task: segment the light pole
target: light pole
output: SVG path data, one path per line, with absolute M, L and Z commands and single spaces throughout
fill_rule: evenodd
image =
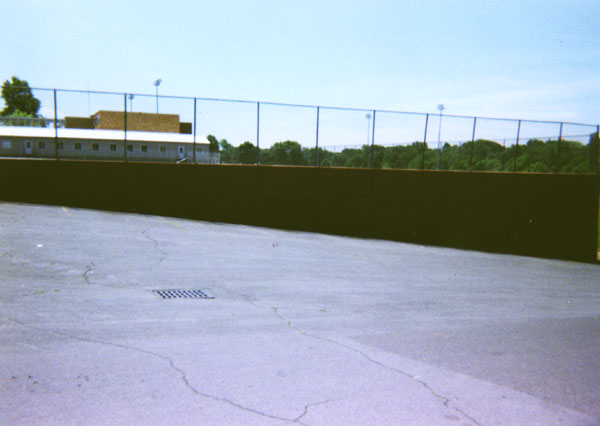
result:
M 156 111 L 157 115 L 159 113 L 158 94 L 158 86 L 161 84 L 162 80 L 162 79 L 158 78 L 160 79 L 155 80 L 154 84 L 156 88 Z
M 132 108 L 133 102 L 132 102 L 135 96 L 133 95 L 135 94 L 129 94 L 128 96 L 130 103 L 130 112 L 132 112 Z
M 365 117 L 368 121 L 367 130 L 367 140 L 366 144 L 367 146 L 369 145 L 370 127 L 370 121 L 372 117 L 371 114 L 367 113 L 365 116 Z
M 440 156 L 440 152 L 441 134 L 442 114 L 442 113 L 445 108 L 443 104 L 438 104 L 437 108 L 440 112 L 439 124 L 438 137 L 438 149 L 437 158 L 436 169 L 439 170 Z

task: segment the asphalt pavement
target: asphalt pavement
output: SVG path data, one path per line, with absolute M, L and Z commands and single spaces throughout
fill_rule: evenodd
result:
M 600 424 L 600 265 L 595 265 L 327 235 L 61 207 L 0 203 L 0 425 L 596 425 Z M 161 298 L 156 290 L 201 290 L 209 299 Z

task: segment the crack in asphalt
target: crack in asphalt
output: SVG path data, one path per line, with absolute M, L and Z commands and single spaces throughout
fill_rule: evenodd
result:
M 324 400 L 326 401 L 322 401 L 308 404 L 304 407 L 304 411 L 301 415 L 294 419 L 294 422 L 299 423 L 302 418 L 307 415 L 308 411 L 311 407 L 319 406 L 320 405 L 324 405 L 332 401 L 330 400 Z
M 162 254 L 162 256 L 159 260 L 158 264 L 160 265 L 162 262 L 168 258 L 168 253 L 162 249 L 161 249 L 159 245 L 159 241 L 149 236 L 146 230 L 141 231 L 142 235 L 153 243 L 155 249 Z
M 275 420 L 298 424 L 304 424 L 299 421 L 307 412 L 310 407 L 325 403 L 323 402 L 311 403 L 305 406 L 304 411 L 300 416 L 295 419 L 287 418 L 269 414 L 253 408 L 244 406 L 229 399 L 212 395 L 202 392 L 194 387 L 189 381 L 185 370 L 177 366 L 171 357 L 143 349 L 111 342 L 107 342 L 89 338 L 85 338 L 69 334 L 37 327 L 12 318 L 5 318 L 9 321 L 24 327 L 79 341 L 104 345 L 141 353 L 155 357 L 168 362 L 170 368 L 179 374 L 186 388 L 196 395 L 215 401 L 224 403 L 244 411 Z
M 352 346 L 327 338 L 309 333 L 303 330 L 293 326 L 291 321 L 283 316 L 279 311 L 277 307 L 270 306 L 275 315 L 284 322 L 286 323 L 287 327 L 305 336 L 324 341 L 343 347 L 360 355 L 372 363 L 381 367 L 395 372 L 404 376 L 421 385 L 431 393 L 436 398 L 443 402 L 444 406 L 459 413 L 478 426 L 483 426 L 482 424 L 470 416 L 461 409 L 450 405 L 451 399 L 436 392 L 429 384 L 413 375 L 404 371 L 382 363 L 372 358 L 364 352 Z
M 94 268 L 95 266 L 93 261 L 89 264 L 91 265 L 87 265 L 85 270 L 82 275 L 83 278 L 86 283 L 91 285 L 94 284 L 90 282 L 90 278 L 89 275 L 94 273 Z
M 378 366 L 402 375 L 419 384 L 425 388 L 431 395 L 442 402 L 445 407 L 460 414 L 477 426 L 482 426 L 484 425 L 459 408 L 451 405 L 451 399 L 442 395 L 437 392 L 426 382 L 409 373 L 382 363 L 372 358 L 364 352 L 352 346 L 324 337 L 309 333 L 292 325 L 292 321 L 282 315 L 277 307 L 271 306 L 262 300 L 250 295 L 221 286 L 213 286 L 240 295 L 250 303 L 256 306 L 262 305 L 261 307 L 267 306 L 279 320 L 285 323 L 288 328 L 305 336 L 333 344 L 354 352 L 358 354 L 370 362 Z M 305 415 L 301 415 L 298 419 L 302 418 Z
M 93 261 L 88 265 L 86 265 L 85 270 L 82 275 L 83 278 L 86 284 L 96 286 L 118 289 L 123 289 L 126 287 L 121 286 L 106 284 L 91 281 L 90 276 L 94 274 L 96 271 L 96 266 Z

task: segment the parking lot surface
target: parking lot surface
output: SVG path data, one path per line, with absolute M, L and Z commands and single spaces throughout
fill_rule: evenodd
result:
M 290 425 L 600 425 L 600 266 L 594 265 L 424 246 L 159 217 L 0 202 L 0 425 Z M 210 298 L 162 298 L 156 290 L 200 290 Z

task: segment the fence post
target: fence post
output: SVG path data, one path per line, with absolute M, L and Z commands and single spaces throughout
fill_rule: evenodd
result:
M 527 172 L 530 173 L 531 171 L 531 145 L 528 140 L 527 147 Z
M 600 125 L 598 125 L 595 130 L 595 135 L 593 132 L 590 136 L 589 146 L 590 156 L 590 165 L 589 169 L 590 173 L 599 174 L 599 167 L 598 169 L 599 162 L 600 140 Z
M 257 150 L 256 157 L 256 165 L 260 165 L 260 154 L 259 139 L 260 119 L 260 102 L 257 102 L 257 127 L 256 148 L 256 152 Z
M 320 108 L 321 107 L 317 106 L 316 129 L 316 152 L 315 150 L 316 158 L 316 167 L 319 167 L 319 124 L 320 112 Z
M 193 124 L 193 162 L 195 165 L 196 161 L 196 125 L 197 121 L 196 117 L 197 113 L 196 108 L 196 99 L 194 96 L 194 101 L 193 105 L 194 105 L 193 111 L 194 115 Z M 210 154 L 209 152 L 209 156 L 210 158 Z
M 423 142 L 423 146 L 421 164 L 422 171 L 425 167 L 425 153 L 427 148 L 426 145 L 428 125 L 429 113 L 427 113 L 426 116 L 425 126 Z
M 519 140 L 520 136 L 521 120 L 519 120 L 518 123 L 517 136 L 516 141 L 515 154 L 513 168 L 513 172 L 517 171 L 516 170 L 516 169 L 518 154 Z
M 556 173 L 559 173 L 560 171 L 560 150 L 562 138 L 563 128 L 563 122 L 560 123 L 560 128 L 558 140 L 557 153 L 557 160 Z
M 374 153 L 375 132 L 376 112 L 376 110 L 373 110 L 373 116 L 372 133 L 371 152 L 370 166 L 373 167 Z
M 54 116 L 55 142 L 55 159 L 58 160 L 58 130 L 57 105 L 57 90 L 53 89 L 54 114 Z
M 127 161 L 127 155 L 126 151 L 127 143 L 127 95 L 128 94 L 124 93 L 124 153 L 125 161 Z
M 474 117 L 474 122 L 473 126 L 471 151 L 470 153 L 469 170 L 472 171 L 472 166 L 474 150 L 475 136 L 476 129 L 477 117 Z

